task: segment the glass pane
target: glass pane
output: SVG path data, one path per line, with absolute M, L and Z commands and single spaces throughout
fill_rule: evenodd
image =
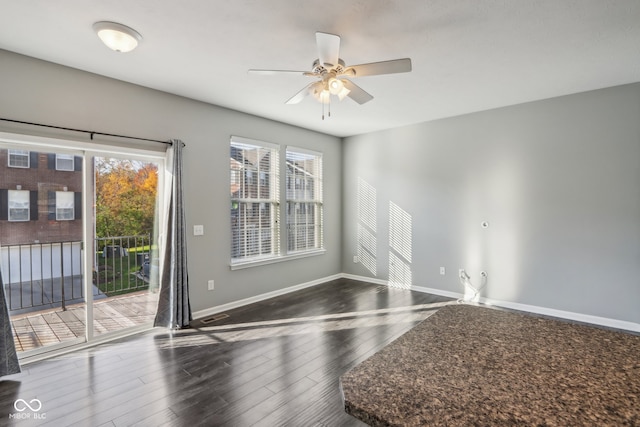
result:
M 287 150 L 286 156 L 287 162 L 287 178 L 286 183 L 287 205 L 287 233 L 288 251 L 293 252 L 322 248 L 322 158 L 320 154 L 313 154 L 293 150 Z
M 158 196 L 157 192 L 160 169 L 158 163 L 128 158 L 94 157 L 95 192 L 95 240 L 93 244 L 93 284 L 100 291 L 93 304 L 93 335 L 118 332 L 122 329 L 152 323 L 157 305 L 159 281 L 159 261 L 156 235 Z
M 0 250 L 0 267 L 17 349 L 21 355 L 44 351 L 49 347 L 85 341 L 86 314 L 82 256 L 83 219 L 74 219 L 72 210 L 70 219 L 62 224 L 56 220 L 56 194 L 68 190 L 73 197 L 74 191 L 81 195 L 83 187 L 83 172 L 60 172 L 47 160 L 55 158 L 56 154 L 47 149 L 29 151 L 10 148 L 0 144 L 0 189 L 7 189 L 8 220 L 0 220 L 0 232 L 2 246 Z
M 231 255 L 233 260 L 244 259 L 252 257 L 275 255 L 278 250 L 278 244 L 275 240 L 277 215 L 275 208 L 277 201 L 278 186 L 277 169 L 277 149 L 232 140 L 230 147 L 230 184 L 232 201 L 231 206 L 231 230 L 232 234 Z

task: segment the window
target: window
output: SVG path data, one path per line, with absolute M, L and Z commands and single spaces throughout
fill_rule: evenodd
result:
M 25 168 L 30 168 L 29 158 L 30 159 L 29 151 L 25 150 L 20 150 L 8 149 L 8 167 Z
M 231 252 L 232 263 L 279 256 L 280 251 L 278 226 L 279 210 L 279 182 L 278 159 L 279 155 L 278 146 L 262 142 L 233 136 L 231 140 L 230 151 L 230 162 L 231 220 L 232 241 Z
M 25 190 L 8 190 L 8 221 L 30 221 L 30 192 Z
M 63 220 L 71 220 L 75 219 L 74 198 L 74 192 L 66 191 L 56 191 L 55 200 L 56 205 L 55 212 L 55 219 L 60 221 Z
M 322 158 L 321 154 L 289 147 L 286 152 L 286 221 L 287 229 L 288 253 L 318 249 L 322 248 L 322 216 L 323 212 L 322 183 Z
M 63 171 L 74 171 L 74 156 L 66 154 L 56 154 L 56 162 L 55 166 L 56 170 Z

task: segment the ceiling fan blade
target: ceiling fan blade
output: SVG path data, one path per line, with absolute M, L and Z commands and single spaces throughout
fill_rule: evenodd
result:
M 346 95 L 358 103 L 363 104 L 373 99 L 373 96 L 368 93 L 354 83 L 347 79 L 341 79 L 345 87 L 351 92 Z
M 411 58 L 405 58 L 379 62 L 362 64 L 358 65 L 350 66 L 345 70 L 345 74 L 351 75 L 352 77 L 356 77 L 387 74 L 410 72 L 412 69 Z
M 248 72 L 249 74 L 264 75 L 290 74 L 296 74 L 303 75 L 308 72 L 306 71 L 282 70 L 275 70 L 255 69 L 249 69 Z
M 301 102 L 309 93 L 309 91 L 310 87 L 315 83 L 311 83 L 311 84 L 306 86 L 292 97 L 284 103 L 287 104 L 297 104 Z
M 316 39 L 319 57 L 318 58 L 321 64 L 328 68 L 338 65 L 340 45 L 340 37 L 336 35 L 326 33 L 316 32 Z

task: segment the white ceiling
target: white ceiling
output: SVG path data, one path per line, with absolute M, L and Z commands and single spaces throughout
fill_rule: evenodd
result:
M 640 0 L 326 0 L 313 2 L 305 0 L 106 0 L 0 0 L 0 48 L 7 50 L 337 136 L 346 136 L 599 88 L 640 81 Z M 317 56 L 315 41 L 316 30 L 342 36 L 340 57 L 349 65 L 410 57 L 414 67 L 412 73 L 362 77 L 353 80 L 376 98 L 362 106 L 349 99 L 332 103 L 332 117 L 321 120 L 321 105 L 310 96 L 299 105 L 285 105 L 285 101 L 311 81 L 308 77 L 290 75 L 270 76 L 247 75 L 248 68 L 308 70 Z M 115 21 L 136 29 L 144 38 L 138 49 L 125 55 L 108 50 L 96 37 L 91 24 L 103 20 Z

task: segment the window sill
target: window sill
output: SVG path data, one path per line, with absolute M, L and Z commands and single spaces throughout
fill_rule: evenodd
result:
M 297 259 L 305 258 L 319 255 L 323 255 L 326 251 L 325 249 L 316 249 L 316 250 L 293 253 L 275 257 L 266 258 L 244 261 L 237 262 L 230 264 L 230 270 L 238 270 L 253 267 L 261 266 L 276 263 Z

